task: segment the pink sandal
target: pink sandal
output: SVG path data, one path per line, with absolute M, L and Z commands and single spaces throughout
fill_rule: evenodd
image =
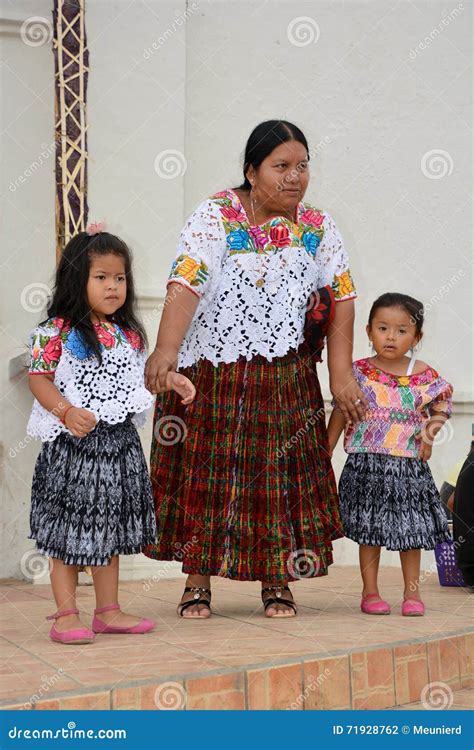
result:
M 373 615 L 388 615 L 391 611 L 390 605 L 377 594 L 373 593 L 365 595 L 362 599 L 360 605 L 362 613 Z M 378 601 L 369 601 L 374 599 Z
M 95 638 L 95 634 L 89 629 L 84 627 L 61 632 L 56 631 L 55 623 L 53 623 L 50 633 L 50 638 L 54 641 L 62 643 L 66 645 L 78 645 L 91 643 Z M 56 620 L 61 617 L 73 614 L 79 614 L 79 610 L 75 608 L 57 613 L 46 617 L 47 620 Z
M 401 612 L 403 616 L 423 616 L 425 612 L 425 608 L 423 602 L 420 600 L 412 599 L 408 598 L 403 601 L 402 605 Z
M 155 627 L 156 623 L 150 619 L 144 618 L 134 626 L 126 628 L 113 626 L 106 623 L 99 619 L 96 615 L 102 613 L 114 610 L 120 610 L 120 604 L 114 604 L 94 610 L 92 628 L 95 633 L 110 634 L 143 634 L 149 632 Z

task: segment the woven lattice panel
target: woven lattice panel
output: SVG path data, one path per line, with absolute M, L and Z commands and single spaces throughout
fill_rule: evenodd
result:
M 58 255 L 74 234 L 85 229 L 88 217 L 87 192 L 87 128 L 86 109 L 89 55 L 87 45 L 85 26 L 85 0 L 55 0 L 53 14 L 53 45 L 55 68 L 55 125 L 56 151 L 56 237 Z

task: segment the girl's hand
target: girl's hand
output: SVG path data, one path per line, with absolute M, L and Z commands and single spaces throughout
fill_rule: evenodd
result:
M 69 408 L 64 418 L 64 423 L 68 430 L 76 437 L 83 437 L 92 431 L 96 425 L 96 418 L 93 413 L 86 409 L 75 407 Z
M 191 403 L 194 399 L 196 394 L 196 389 L 192 382 L 185 376 L 175 372 L 168 372 L 167 377 L 167 390 L 175 390 L 182 398 L 182 404 L 187 405 Z
M 419 455 L 424 462 L 428 461 L 431 456 L 433 446 L 437 433 L 441 430 L 447 419 L 447 415 L 441 412 L 433 414 L 429 420 L 425 423 L 421 432 L 416 438 L 420 440 Z
M 145 386 L 153 394 L 161 393 L 167 390 L 167 376 L 170 371 L 175 371 L 177 366 L 177 356 L 176 352 L 168 352 L 161 350 L 155 349 L 146 362 L 145 371 Z
M 338 407 L 342 413 L 346 422 L 352 421 L 355 422 L 361 421 L 364 417 L 367 406 L 367 402 L 363 393 L 353 375 L 351 370 L 346 373 L 330 376 L 330 390 L 337 403 Z
M 430 459 L 432 452 L 432 443 L 426 441 L 422 437 L 420 444 L 419 455 L 422 461 L 426 462 Z

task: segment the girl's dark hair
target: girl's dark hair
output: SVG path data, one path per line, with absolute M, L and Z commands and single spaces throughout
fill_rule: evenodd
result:
M 111 253 L 123 258 L 127 285 L 126 302 L 112 315 L 106 315 L 107 319 L 123 327 L 134 331 L 139 335 L 143 348 L 147 343 L 146 333 L 143 326 L 136 314 L 136 297 L 132 272 L 132 254 L 125 242 L 116 236 L 107 232 L 101 232 L 92 237 L 84 231 L 73 237 L 65 247 L 56 270 L 54 289 L 47 311 L 49 317 L 60 317 L 70 322 L 71 326 L 75 328 L 84 343 L 97 357 L 101 364 L 101 347 L 96 335 L 90 316 L 90 310 L 87 300 L 87 287 L 92 255 L 104 256 Z
M 424 309 L 422 303 L 414 298 L 404 294 L 398 293 L 385 293 L 376 299 L 371 308 L 369 315 L 368 325 L 370 326 L 377 310 L 381 308 L 396 307 L 404 309 L 410 316 L 416 328 L 416 334 L 421 335 L 424 319 Z
M 269 120 L 263 122 L 256 126 L 250 135 L 246 145 L 243 166 L 244 182 L 235 189 L 251 190 L 251 185 L 246 175 L 247 170 L 251 166 L 257 169 L 267 156 L 278 146 L 285 142 L 293 140 L 300 142 L 306 149 L 308 156 L 308 161 L 310 157 L 308 145 L 305 135 L 297 126 L 290 122 L 282 120 Z

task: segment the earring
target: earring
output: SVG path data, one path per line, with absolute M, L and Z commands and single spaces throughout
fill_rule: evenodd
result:
M 369 339 L 369 345 L 371 348 L 371 354 L 373 357 L 376 353 L 375 348 L 374 348 L 372 340 Z

